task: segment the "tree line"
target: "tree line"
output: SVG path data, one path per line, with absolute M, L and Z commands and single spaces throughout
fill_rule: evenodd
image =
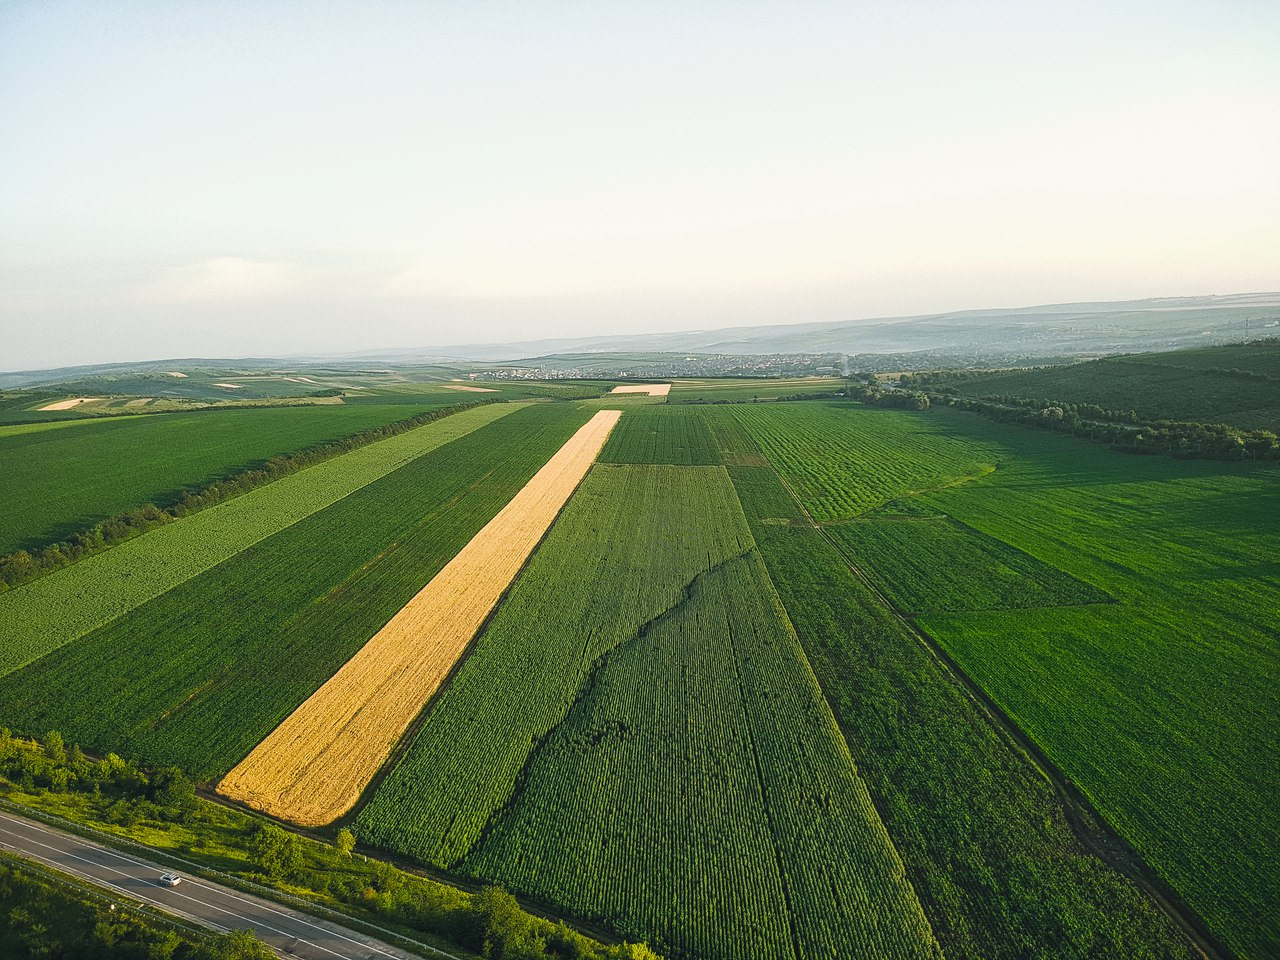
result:
M 946 393 L 853 384 L 849 396 L 871 404 L 906 409 L 927 409 L 931 405 L 942 405 L 977 413 L 992 419 L 1046 429 L 1105 444 L 1119 451 L 1146 454 L 1160 454 L 1180 458 L 1227 460 L 1280 460 L 1280 438 L 1271 431 L 1242 429 L 1224 424 L 1145 419 L 1133 411 L 1111 410 L 1095 404 L 1000 396 L 979 399 Z M 903 381 L 912 385 L 923 382 L 913 375 Z

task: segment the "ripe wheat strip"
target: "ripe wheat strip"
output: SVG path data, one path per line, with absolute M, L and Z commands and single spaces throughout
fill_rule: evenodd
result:
M 613 387 L 612 394 L 646 394 L 650 396 L 668 396 L 672 385 L 666 382 L 661 384 L 623 385 Z
M 64 400 L 48 404 L 39 408 L 40 411 L 61 411 L 71 409 L 84 404 L 94 403 L 102 399 L 98 397 L 78 397 Z
M 595 460 L 622 412 L 604 409 L 583 426 L 482 530 L 410 601 L 366 645 L 223 779 L 218 791 L 266 813 L 307 826 L 326 825 L 352 808 L 396 743 L 444 679 Z

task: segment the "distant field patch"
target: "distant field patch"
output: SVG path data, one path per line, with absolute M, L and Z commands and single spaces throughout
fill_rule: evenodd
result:
M 667 383 L 660 384 L 630 385 L 620 385 L 613 388 L 611 394 L 644 394 L 657 397 L 667 396 L 671 388 L 671 384 Z
M 459 384 L 444 384 L 444 388 L 450 390 L 483 393 L 494 393 L 499 391 L 494 388 L 490 388 Z
M 1280 430 L 1280 342 L 1273 342 L 1108 358 L 1060 366 L 962 376 L 949 382 L 943 374 L 930 378 L 930 383 L 964 396 L 1029 398 L 1076 404 L 1090 404 L 1110 410 L 1129 411 L 1152 420 L 1164 419 L 1228 424 L 1243 429 Z
M 1061 606 L 1105 602 L 1111 599 L 1106 593 L 1011 546 L 947 517 L 873 517 L 830 525 L 825 528 L 900 609 L 910 613 L 931 613 Z
M 243 389 L 243 385 L 234 383 L 216 382 L 212 386 L 228 389 L 236 390 Z
M 39 410 L 44 411 L 60 411 L 67 410 L 88 404 L 99 402 L 104 398 L 98 397 L 79 397 L 59 401 L 40 407 Z
M 837 378 L 800 377 L 796 378 L 756 378 L 678 379 L 673 381 L 669 402 L 744 402 L 772 400 L 800 395 L 830 395 L 845 389 L 846 382 Z
M 221 793 L 278 817 L 309 826 L 327 824 L 352 808 L 391 750 L 447 674 L 587 472 L 621 413 L 601 410 L 570 439 L 481 531 L 404 607 L 360 651 L 222 780 Z

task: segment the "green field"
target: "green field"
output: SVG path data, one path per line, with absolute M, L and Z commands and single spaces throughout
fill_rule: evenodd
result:
M 223 774 L 325 680 L 404 605 L 503 506 L 588 417 L 569 405 L 527 407 L 424 455 L 292 525 L 0 681 L 0 712 L 14 728 L 26 732 L 55 729 L 97 751 L 111 750 L 155 763 L 180 765 L 202 780 Z
M 875 513 L 866 518 L 828 526 L 827 532 L 847 555 L 865 569 L 900 611 L 912 613 L 993 610 L 1059 606 L 1108 602 L 1111 598 L 1105 592 L 1000 541 L 943 515 L 881 516 Z
M 1280 471 L 1274 467 L 1206 466 L 1130 457 L 1045 439 L 998 476 L 932 498 L 934 505 L 1111 593 L 1120 604 L 995 615 L 927 616 L 921 622 L 1041 745 L 1144 856 L 1241 956 L 1264 957 L 1280 953 L 1280 864 L 1268 852 L 1280 849 L 1280 822 L 1273 799 L 1280 794 L 1280 748 L 1273 723 L 1280 714 L 1280 652 L 1276 640 L 1280 584 Z
M 751 403 L 754 382 L 714 381 L 724 404 L 609 397 L 607 382 L 499 383 L 493 395 L 450 390 L 434 369 L 417 380 L 364 370 L 365 397 L 337 406 L 0 425 L 0 445 L 31 479 L 63 461 L 67 485 L 33 506 L 6 504 L 22 522 L 67 523 L 88 490 L 137 502 L 147 484 L 172 492 L 191 464 L 231 463 L 236 450 L 302 443 L 289 418 L 403 418 L 432 404 L 527 396 L 541 402 L 484 404 L 321 462 L 0 593 L 0 725 L 181 768 L 208 784 L 236 763 L 415 595 L 597 409 L 624 410 L 599 459 L 352 818 L 359 840 L 469 883 L 499 883 L 549 911 L 652 945 L 673 959 L 900 957 L 1190 960 L 1193 950 L 1171 918 L 1131 876 L 1128 847 L 1178 895 L 1176 905 L 1240 960 L 1280 956 L 1280 823 L 1272 799 L 1280 793 L 1280 656 L 1274 624 L 1280 620 L 1280 466 L 1138 456 L 944 407 L 912 413 L 837 399 Z M 1222 370 L 1210 350 L 1115 362 L 1264 383 L 1269 361 Z M 149 443 L 134 439 L 183 422 L 217 425 L 226 417 L 226 443 L 189 430 Z M 93 474 L 92 459 L 127 462 L 129 484 Z
M 868 489 L 896 497 L 917 485 L 926 508 L 944 512 L 989 537 L 1061 573 L 1060 584 L 1076 580 L 1116 598 L 1115 604 L 922 615 L 921 623 L 1033 738 L 1222 939 L 1244 956 L 1267 957 L 1278 947 L 1280 869 L 1266 851 L 1280 850 L 1280 824 L 1270 799 L 1280 791 L 1280 749 L 1266 719 L 1280 715 L 1274 626 L 1280 571 L 1273 548 L 1280 530 L 1280 473 L 1273 467 L 1195 463 L 1126 456 L 1065 438 L 998 425 L 946 410 L 920 414 L 850 408 L 848 430 L 830 428 L 836 408 L 817 404 L 734 408 L 814 515 L 828 518 L 846 504 L 866 503 Z M 937 611 L 964 572 L 947 573 L 941 586 L 895 582 L 910 560 L 887 547 L 851 541 L 845 523 L 831 529 L 852 560 L 864 560 L 910 611 L 930 588 Z M 894 449 L 928 464 L 929 482 L 904 477 Z M 985 567 L 973 570 L 979 592 L 991 586 Z M 972 434 L 969 457 L 952 446 Z M 976 476 L 973 464 L 985 461 L 999 465 Z M 951 459 L 928 455 L 941 448 Z
M 1088 853 L 1074 837 L 1053 791 L 1030 763 L 1012 748 L 965 692 L 852 571 L 829 541 L 810 525 L 771 467 L 729 468 L 754 536 L 795 628 L 946 956 L 981 958 L 1182 958 L 1190 954 L 1168 922 L 1134 886 Z
M 293 452 L 412 416 L 416 412 L 468 399 L 463 394 L 434 403 L 423 401 L 417 411 L 394 405 L 337 405 L 269 408 L 126 417 L 0 428 L 0 456 L 6 467 L 0 474 L 0 554 L 56 541 L 115 514 L 149 502 L 163 506 L 177 502 L 183 492 L 258 465 L 275 456 Z
M 715 465 L 721 462 L 717 447 L 704 418 L 697 409 L 664 405 L 629 406 L 600 454 L 600 461 L 608 463 L 659 463 L 683 465 Z
M 929 379 L 930 387 L 967 396 L 982 397 L 1006 396 L 1093 405 L 1116 411 L 1131 411 L 1149 420 L 1176 420 L 1226 424 L 1248 430 L 1280 431 L 1280 341 L 1274 340 L 1250 344 L 1109 358 L 1078 364 L 1021 371 L 998 372 L 949 380 L 938 374 Z
M 515 411 L 515 406 L 491 405 L 474 408 L 345 454 L 158 529 L 0 595 L 0 676 L 80 637 L 227 560 L 255 544 L 394 471 L 415 458 Z
M 668 403 L 704 402 L 709 403 L 729 401 L 738 402 L 747 402 L 755 400 L 771 400 L 803 394 L 834 393 L 845 389 L 845 381 L 838 378 L 803 377 L 757 379 L 739 378 L 673 379 Z
M 750 433 L 759 449 L 785 476 L 814 518 L 822 522 L 851 518 L 895 500 L 977 477 L 994 470 L 1001 452 L 999 446 L 987 439 L 980 423 L 977 432 L 966 422 L 906 419 L 895 411 L 858 405 L 845 401 L 823 401 L 799 404 L 760 404 L 732 408 L 736 420 Z
M 935 956 L 932 934 L 777 601 L 723 467 L 599 466 L 592 472 L 427 720 L 409 751 L 359 816 L 360 834 L 383 846 L 551 901 L 683 957 Z

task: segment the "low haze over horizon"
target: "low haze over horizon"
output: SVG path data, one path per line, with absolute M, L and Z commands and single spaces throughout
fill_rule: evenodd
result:
M 1280 60 L 1280 5 L 1266 2 L 966 3 L 538 3 L 18 3 L 0 6 L 0 318 L 3 370 L 181 356 L 268 356 L 866 318 L 1064 302 L 1265 291 L 1280 289 Z

